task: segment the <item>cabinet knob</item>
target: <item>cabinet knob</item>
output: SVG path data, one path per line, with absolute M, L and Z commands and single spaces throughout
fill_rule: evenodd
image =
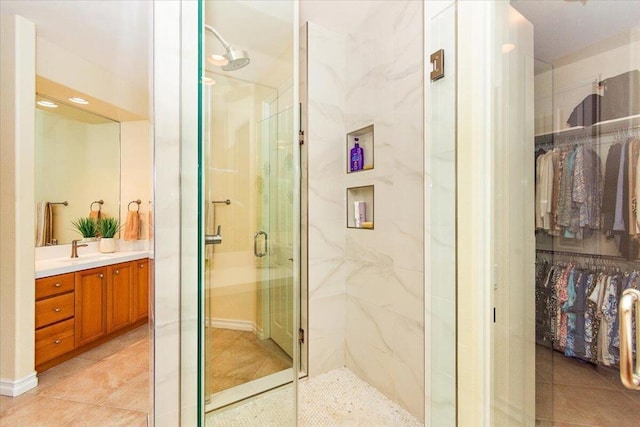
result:
M 144 268 L 144 264 L 139 264 L 139 268 Z
M 58 307 L 53 310 L 56 312 L 60 312 L 61 310 L 62 309 Z
M 60 344 L 61 342 L 61 340 L 56 340 L 55 339 L 54 344 Z
M 61 287 L 61 283 L 55 283 L 54 287 L 55 286 L 57 288 Z
M 99 278 L 103 278 L 104 276 L 101 272 L 99 275 Z
M 119 270 L 115 270 L 114 274 L 115 273 L 117 276 L 119 274 Z

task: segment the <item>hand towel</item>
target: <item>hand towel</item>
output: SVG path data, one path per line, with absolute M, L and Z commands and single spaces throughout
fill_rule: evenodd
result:
M 138 211 L 128 211 L 125 227 L 124 235 L 124 239 L 128 241 L 135 240 L 139 240 L 140 228 L 140 220 Z
M 101 215 L 101 211 L 99 210 L 96 211 L 92 210 L 91 210 L 89 214 L 89 217 L 97 221 L 99 220 Z
M 35 244 L 37 247 L 44 246 L 52 241 L 53 237 L 53 217 L 51 205 L 49 202 L 43 201 L 37 203 L 36 210 L 36 240 Z

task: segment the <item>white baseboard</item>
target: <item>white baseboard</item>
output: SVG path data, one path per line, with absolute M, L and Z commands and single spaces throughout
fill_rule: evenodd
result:
M 3 378 L 0 379 L 0 395 L 15 397 L 20 395 L 36 387 L 38 383 L 37 373 L 35 371 L 21 379 L 15 380 L 11 380 Z
M 255 332 L 255 323 L 250 321 L 245 320 L 227 319 L 217 318 L 209 319 L 208 325 L 215 328 L 235 330 L 244 331 Z
M 254 332 L 259 339 L 265 339 L 264 334 L 264 330 L 258 327 L 254 322 L 245 320 L 228 319 L 218 318 L 214 318 L 205 320 L 205 325 L 215 328 L 235 330 L 242 331 Z

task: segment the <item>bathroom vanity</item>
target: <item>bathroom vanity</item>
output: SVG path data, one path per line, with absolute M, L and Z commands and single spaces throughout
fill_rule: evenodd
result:
M 76 259 L 66 257 L 36 261 L 35 302 L 35 355 L 36 371 L 40 373 L 50 368 L 147 322 L 149 301 L 149 251 L 129 251 L 110 254 L 89 253 Z

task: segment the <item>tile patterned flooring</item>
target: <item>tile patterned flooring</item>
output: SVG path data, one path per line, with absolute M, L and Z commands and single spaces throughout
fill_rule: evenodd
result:
M 640 391 L 630 391 L 623 386 L 619 379 L 619 370 L 582 362 L 574 358 L 565 357 L 562 353 L 537 345 L 536 353 L 536 426 L 596 426 L 635 427 L 640 426 Z
M 146 426 L 151 407 L 149 382 L 150 374 L 149 358 L 150 350 L 148 327 L 144 326 L 40 374 L 38 387 L 16 398 L 0 396 L 0 424 L 4 427 L 27 426 Z M 597 367 L 565 356 L 560 353 L 538 346 L 536 357 L 536 426 L 640 426 L 640 392 L 626 390 L 619 381 L 617 370 L 604 367 Z M 387 399 L 344 368 L 300 383 L 299 421 L 302 426 L 345 425 L 395 425 L 399 426 L 420 425 Z M 291 366 L 291 359 L 272 342 L 256 340 L 253 333 L 223 330 L 213 332 L 212 347 L 225 350 L 214 354 L 216 386 L 254 379 Z M 279 393 L 291 393 L 291 389 L 284 388 L 250 402 L 255 408 L 248 415 L 265 410 L 261 400 L 273 409 L 275 401 L 283 401 Z M 237 416 L 238 412 L 229 410 L 207 420 L 209 425 L 234 425 L 225 423 L 228 415 Z M 251 425 L 262 426 L 265 420 L 263 412 Z
M 292 359 L 276 344 L 271 339 L 259 340 L 253 332 L 240 331 L 216 328 L 212 328 L 211 337 L 212 377 L 209 391 L 213 393 L 266 376 L 273 373 L 292 367 Z
M 147 426 L 147 416 L 151 411 L 150 368 L 150 344 L 148 326 L 144 325 L 40 374 L 38 378 L 39 384 L 35 389 L 15 398 L 0 395 L 0 425 L 4 427 L 41 426 Z

